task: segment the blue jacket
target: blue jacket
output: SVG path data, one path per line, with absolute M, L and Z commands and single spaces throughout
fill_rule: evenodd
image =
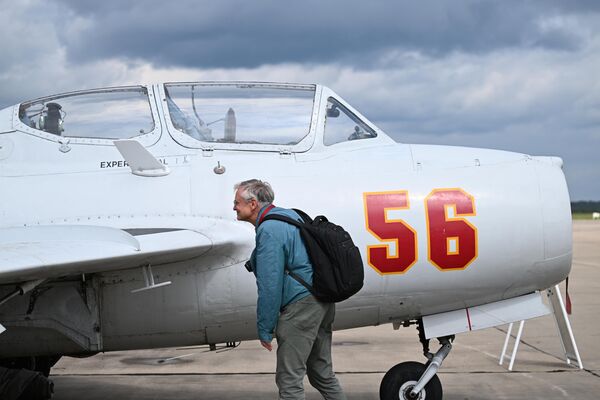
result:
M 266 208 L 262 207 L 258 215 L 256 233 L 256 246 L 251 257 L 251 262 L 256 276 L 258 291 L 257 314 L 257 327 L 259 339 L 265 341 L 271 341 L 278 319 L 280 311 L 286 306 L 311 294 L 301 283 L 285 273 L 285 266 L 312 286 L 312 266 L 298 228 L 283 221 L 268 220 L 259 225 Z M 299 215 L 292 210 L 276 207 L 271 209 L 268 213 L 275 213 L 287 216 L 301 221 Z

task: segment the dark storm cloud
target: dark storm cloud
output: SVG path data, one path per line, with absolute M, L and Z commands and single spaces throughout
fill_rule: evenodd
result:
M 398 141 L 406 143 L 430 143 L 503 149 L 540 155 L 555 155 L 563 157 L 573 200 L 600 199 L 600 168 L 596 151 L 600 146 L 600 92 L 596 78 L 600 69 L 600 1 L 431 1 L 317 1 L 288 2 L 235 0 L 203 1 L 30 0 L 23 2 L 0 0 L 0 108 L 42 95 L 88 88 L 162 81 L 203 80 L 260 80 L 321 83 L 330 87 Z
M 569 51 L 577 48 L 583 39 L 579 33 L 560 24 L 544 24 L 544 19 L 558 15 L 599 11 L 597 2 L 508 1 L 498 2 L 485 1 L 441 2 L 431 0 L 418 2 L 347 1 L 339 2 L 305 1 L 301 2 L 255 1 L 198 2 L 194 1 L 165 2 L 161 0 L 134 3 L 115 1 L 62 1 L 69 13 L 85 18 L 89 25 L 74 37 L 66 35 L 61 38 L 68 50 L 67 57 L 73 62 L 87 62 L 106 58 L 139 59 L 151 62 L 158 66 L 182 66 L 204 68 L 253 67 L 266 64 L 340 62 L 358 67 L 375 65 L 380 55 L 392 49 L 415 50 L 432 56 L 443 55 L 455 51 L 478 53 L 513 47 L 549 48 Z

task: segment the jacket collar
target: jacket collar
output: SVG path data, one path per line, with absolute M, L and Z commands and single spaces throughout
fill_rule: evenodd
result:
M 272 204 L 270 204 L 263 207 L 262 207 L 257 216 L 257 218 L 255 222 L 255 229 L 257 229 L 260 224 L 262 221 L 262 220 L 271 209 L 275 208 L 276 207 Z

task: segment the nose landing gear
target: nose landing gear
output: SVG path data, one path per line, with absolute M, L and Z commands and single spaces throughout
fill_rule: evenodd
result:
M 387 372 L 382 380 L 380 387 L 380 400 L 442 400 L 443 393 L 441 383 L 436 374 L 452 348 L 451 342 L 454 340 L 454 336 L 449 336 L 438 338 L 441 346 L 435 355 L 429 352 L 429 340 L 425 338 L 424 331 L 421 320 L 418 327 L 420 340 L 423 346 L 423 351 L 428 360 L 427 364 L 412 361 L 400 363 L 393 367 Z
M 424 388 L 415 395 L 410 394 L 420 379 L 427 367 L 421 363 L 413 361 L 409 361 L 398 364 L 390 369 L 385 375 L 380 386 L 380 400 L 442 400 L 442 385 L 437 375 L 434 375 Z

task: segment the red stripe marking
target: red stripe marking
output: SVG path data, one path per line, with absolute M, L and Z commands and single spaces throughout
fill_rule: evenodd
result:
M 568 290 L 569 278 L 568 276 L 566 279 L 566 286 L 565 290 L 566 296 L 566 310 L 568 315 L 571 315 L 572 313 L 572 306 L 571 301 Z
M 469 310 L 468 308 L 465 309 L 466 313 L 468 322 L 469 330 L 471 331 L 472 329 L 470 317 Z

